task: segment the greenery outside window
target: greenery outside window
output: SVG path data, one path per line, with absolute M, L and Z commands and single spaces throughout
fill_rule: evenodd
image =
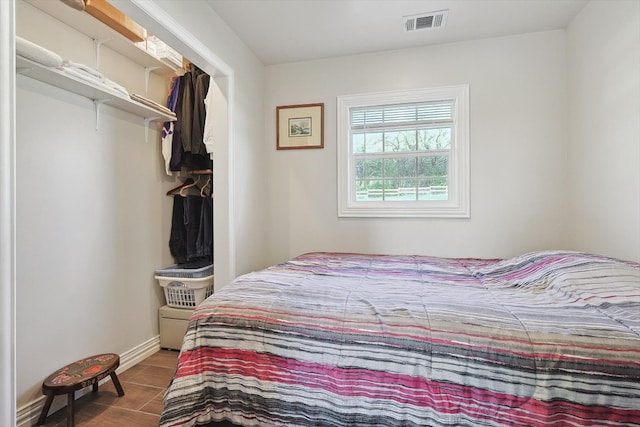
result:
M 441 88 L 358 95 L 340 96 L 337 103 L 338 153 L 338 216 L 352 217 L 469 217 L 468 112 L 468 85 Z

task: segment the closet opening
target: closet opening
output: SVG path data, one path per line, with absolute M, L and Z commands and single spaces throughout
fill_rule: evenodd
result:
M 217 137 L 222 143 L 216 145 L 217 150 L 214 154 L 214 163 L 215 177 L 213 189 L 215 195 L 214 212 L 214 255 L 216 275 L 216 290 L 236 277 L 235 235 L 233 192 L 233 172 L 234 158 L 232 125 L 234 100 L 234 71 L 229 65 L 218 57 L 215 52 L 211 51 L 204 42 L 198 39 L 186 28 L 177 24 L 173 17 L 158 5 L 163 1 L 153 2 L 142 0 L 111 0 L 112 4 L 176 50 L 210 75 L 220 93 L 219 99 L 226 99 L 226 105 L 219 105 L 215 107 L 224 110 L 227 125 L 219 129 L 221 133 Z
M 2 121 L 3 127 L 1 188 L 6 191 L 0 211 L 2 310 L 3 318 L 0 386 L 12 406 L 2 406 L 1 424 L 26 426 L 33 413 L 37 413 L 41 397 L 38 389 L 44 373 L 86 354 L 89 349 L 106 347 L 121 354 L 122 368 L 157 345 L 148 333 L 158 317 L 156 301 L 163 291 L 153 278 L 154 270 L 168 265 L 167 256 L 159 264 L 161 245 L 168 253 L 168 239 L 150 236 L 171 213 L 169 201 L 159 207 L 159 197 L 169 200 L 165 192 L 189 176 L 163 177 L 162 158 L 154 155 L 164 116 L 149 115 L 149 107 L 117 98 L 100 98 L 101 91 L 89 92 L 75 81 L 68 85 L 55 71 L 45 71 L 28 62 L 18 64 L 15 57 L 16 32 L 39 37 L 43 45 L 65 46 L 76 52 L 83 46 L 79 61 L 106 71 L 125 72 L 132 65 L 112 66 L 121 53 L 109 46 L 110 40 L 73 39 L 67 30 L 46 35 L 48 17 L 41 13 L 34 22 L 17 19 L 21 8 L 32 7 L 33 0 L 9 0 L 0 7 L 2 27 Z M 234 73 L 208 47 L 161 9 L 162 2 L 110 0 L 112 4 L 208 74 L 218 94 L 216 108 L 221 119 L 213 155 L 213 179 L 193 176 L 203 192 L 214 190 L 213 218 L 215 278 L 216 290 L 235 277 L 235 260 L 232 188 L 233 165 L 232 128 Z M 158 75 L 154 64 L 138 66 L 134 79 L 138 94 L 155 91 L 148 99 L 157 99 Z M 51 367 L 36 361 L 35 346 L 45 348 L 53 356 L 47 360 Z M 64 336 L 54 333 L 47 322 L 55 306 L 57 325 L 63 325 Z M 143 205 L 147 217 L 121 220 L 127 212 L 139 210 Z M 47 191 L 37 192 L 39 209 L 32 208 L 33 183 Z M 104 334 L 92 334 L 96 327 L 110 324 Z M 53 190 L 61 183 L 69 184 L 64 194 Z M 80 223 L 83 232 L 65 233 Z M 144 240 L 149 250 L 138 250 L 136 245 Z M 131 155 L 114 156 L 120 150 L 131 150 Z M 58 0 L 46 0 L 67 7 Z M 147 213 L 149 204 L 157 210 Z M 46 37 L 68 39 L 52 41 Z
M 215 88 L 216 100 L 213 106 L 216 110 L 215 146 L 211 149 L 214 165 L 202 165 L 196 169 L 215 170 L 215 179 L 211 187 L 217 199 L 214 205 L 215 253 L 213 257 L 216 265 L 217 287 L 221 286 L 235 277 L 235 263 L 232 188 L 233 147 L 231 143 L 231 116 L 233 101 L 233 70 L 187 30 L 179 25 L 155 2 L 111 0 L 112 8 L 133 24 L 131 34 L 114 25 L 109 26 L 127 37 L 114 37 L 109 33 L 103 34 L 97 27 L 107 27 L 97 20 L 84 18 L 94 14 L 87 13 L 90 2 L 86 0 L 51 1 L 47 0 L 21 0 L 16 13 L 30 5 L 86 35 L 92 39 L 95 58 L 80 60 L 100 71 L 103 63 L 109 61 L 100 60 L 110 48 L 144 67 L 144 89 L 140 89 L 141 96 L 131 93 L 131 98 L 140 103 L 153 104 L 144 98 L 149 90 L 150 77 L 163 76 L 166 80 L 167 74 L 180 72 L 171 61 L 171 55 L 166 55 L 160 63 L 155 59 L 141 58 L 139 45 L 143 43 L 151 45 L 151 39 L 156 39 L 169 50 L 180 54 L 180 59 L 186 58 L 187 72 L 191 66 L 210 76 L 211 86 Z M 108 100 L 108 95 L 95 94 L 92 88 L 86 90 L 64 82 L 59 83 L 59 75 L 43 76 L 50 70 L 32 69 L 33 64 L 18 58 L 17 72 L 72 91 L 93 100 L 95 129 L 99 129 L 105 103 L 144 117 L 145 140 L 149 141 L 149 130 L 151 123 L 160 119 L 155 112 L 150 116 L 146 111 L 138 111 L 138 106 L 121 102 L 118 98 Z M 36 33 L 47 27 L 47 22 L 36 22 L 27 32 L 17 19 L 17 28 L 28 34 Z M 87 2 L 87 9 L 79 12 L 68 4 Z M 95 1 L 96 5 L 106 3 Z M 144 37 L 144 42 L 136 42 Z M 196 165 L 188 165 L 192 170 Z
M 145 103 L 151 75 L 160 75 L 167 79 L 167 74 L 181 71 L 175 65 L 176 59 L 171 55 L 164 55 L 161 61 L 142 55 L 139 48 L 141 44 L 150 49 L 156 42 L 179 55 L 180 61 L 184 58 L 183 68 L 189 73 L 191 67 L 208 75 L 215 90 L 216 99 L 214 103 L 215 113 L 221 119 L 216 119 L 215 138 L 216 142 L 212 156 L 216 166 L 211 168 L 203 164 L 196 169 L 215 169 L 215 178 L 212 189 L 217 199 L 215 205 L 215 246 L 216 275 L 220 286 L 235 277 L 235 263 L 233 245 L 233 204 L 231 200 L 232 174 L 232 144 L 230 144 L 231 114 L 233 102 L 233 71 L 200 41 L 176 23 L 154 2 L 130 1 L 92 2 L 96 5 L 105 4 L 109 7 L 103 14 L 117 13 L 116 17 L 129 26 L 123 30 L 121 22 L 109 26 L 126 37 L 112 37 L 111 32 L 103 32 L 99 28 L 108 26 L 86 16 L 97 14 L 89 12 L 90 1 L 83 12 L 67 6 L 77 3 L 84 4 L 82 0 L 51 1 L 47 0 L 23 0 L 26 5 L 30 5 L 92 38 L 95 57 L 84 62 L 101 72 L 101 58 L 106 46 L 144 66 L 144 87 L 141 99 L 130 96 L 136 101 Z M 41 76 L 49 70 L 31 70 L 32 64 L 20 60 L 17 66 L 18 73 L 37 78 L 80 94 L 94 100 L 96 130 L 100 128 L 101 111 L 104 104 L 113 105 L 144 117 L 145 131 L 145 140 L 149 140 L 149 125 L 158 118 L 136 110 L 136 106 L 126 105 L 118 100 L 103 100 L 90 89 L 78 88 L 64 82 L 59 83 L 59 75 Z M 108 23 L 111 16 L 100 16 L 101 20 Z M 27 30 L 27 34 L 41 30 Z M 47 22 L 41 22 L 41 27 L 46 27 Z M 190 165 L 191 170 L 196 166 Z

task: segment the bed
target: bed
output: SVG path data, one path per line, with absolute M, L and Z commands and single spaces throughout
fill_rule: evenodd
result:
M 640 426 L 640 264 L 593 254 L 561 251 L 542 251 L 502 260 L 465 259 L 338 253 L 308 253 L 257 272 L 243 275 L 204 301 L 190 319 L 175 374 L 165 396 L 160 426 L 226 425 L 265 426 Z

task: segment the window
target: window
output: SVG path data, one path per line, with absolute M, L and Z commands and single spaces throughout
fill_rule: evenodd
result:
M 337 102 L 338 156 L 338 216 L 346 217 L 469 217 L 468 106 L 468 85 L 359 95 L 339 96 Z

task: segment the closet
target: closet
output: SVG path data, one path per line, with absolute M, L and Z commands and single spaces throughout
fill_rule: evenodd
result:
M 17 403 L 19 414 L 28 417 L 36 411 L 41 398 L 40 387 L 45 374 L 92 352 L 111 351 L 121 354 L 122 365 L 158 345 L 158 311 L 165 297 L 154 276 L 154 270 L 175 262 L 169 247 L 173 200 L 166 192 L 191 180 L 200 188 L 197 195 L 208 195 L 215 185 L 212 168 L 166 174 L 161 148 L 163 124 L 173 121 L 171 115 L 137 100 L 119 96 L 25 58 L 16 60 L 16 223 Z M 165 105 L 173 77 L 186 71 L 150 55 L 80 11 L 73 10 L 58 0 L 17 0 L 16 5 L 16 35 L 58 53 L 62 58 L 93 67 L 134 94 Z M 187 188 L 182 194 L 195 195 L 195 188 Z M 48 358 L 41 360 L 41 348 L 46 348 Z M 66 14 L 74 18 L 62 19 L 57 13 Z
M 177 121 L 165 122 L 162 135 L 162 148 L 167 175 L 176 172 L 184 172 L 196 176 L 195 180 L 190 178 L 180 185 L 168 191 L 167 195 L 173 197 L 172 223 L 169 243 L 170 251 L 178 265 L 190 266 L 194 264 L 198 267 L 212 262 L 213 250 L 213 206 L 212 175 L 213 163 L 211 157 L 213 144 L 210 119 L 212 115 L 207 113 L 211 96 L 209 92 L 210 76 L 192 64 L 187 64 L 185 73 L 172 79 L 168 103 L 169 108 L 177 114 Z
M 89 66 L 74 59 L 64 59 L 55 52 L 18 35 L 16 45 L 16 72 L 91 100 L 94 108 L 96 130 L 99 130 L 101 107 L 107 105 L 126 111 L 142 118 L 145 131 L 145 141 L 149 139 L 149 126 L 155 122 L 164 122 L 161 133 L 165 170 L 169 176 L 186 174 L 196 176 L 196 181 L 190 178 L 178 187 L 181 191 L 169 190 L 167 196 L 175 196 L 171 231 L 170 250 L 177 264 L 208 261 L 213 262 L 212 189 L 213 163 L 212 159 L 213 133 L 207 119 L 207 97 L 211 77 L 156 37 L 147 34 L 146 30 L 104 0 L 64 0 L 59 2 L 48 0 L 25 0 L 28 4 L 89 37 L 93 41 L 94 63 Z M 144 68 L 144 94 L 140 95 L 118 84 L 100 71 L 101 55 L 105 44 Z M 151 73 L 156 74 L 169 83 L 165 104 L 147 98 Z M 188 245 L 184 236 L 193 234 L 194 221 L 197 222 L 198 249 L 196 254 L 195 243 Z M 188 230 L 177 230 L 176 224 L 184 217 Z M 190 197 L 195 189 L 199 197 Z M 203 176 L 206 181 L 199 183 Z

